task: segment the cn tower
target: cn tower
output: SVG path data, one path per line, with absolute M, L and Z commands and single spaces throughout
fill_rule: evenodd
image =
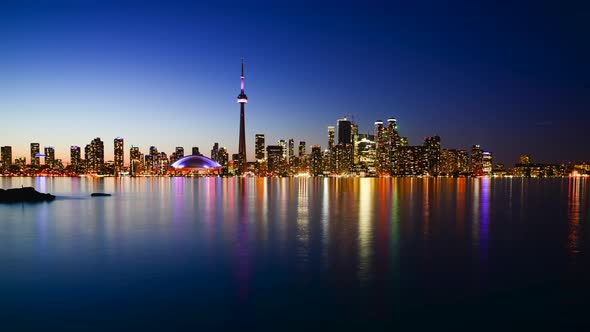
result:
M 245 122 L 244 115 L 245 105 L 247 102 L 247 97 L 244 91 L 244 62 L 242 57 L 241 72 L 241 91 L 237 98 L 237 100 L 240 105 L 240 121 L 239 144 L 238 158 L 240 163 L 239 167 L 241 174 L 244 174 L 247 168 L 246 152 L 245 133 Z

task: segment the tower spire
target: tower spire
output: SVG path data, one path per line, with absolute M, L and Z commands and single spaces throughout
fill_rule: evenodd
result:
M 248 99 L 244 91 L 244 60 L 242 56 L 241 69 L 241 93 L 238 95 L 237 100 L 240 105 L 240 117 L 239 140 L 239 148 L 238 153 L 240 174 L 244 174 L 247 168 L 246 148 L 245 137 L 245 117 L 244 113 L 245 109 L 245 105 Z

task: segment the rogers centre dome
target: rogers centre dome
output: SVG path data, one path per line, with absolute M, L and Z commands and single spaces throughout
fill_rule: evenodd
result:
M 190 155 L 182 158 L 173 163 L 171 166 L 175 171 L 185 174 L 217 174 L 222 166 L 215 161 L 211 159 L 201 155 Z

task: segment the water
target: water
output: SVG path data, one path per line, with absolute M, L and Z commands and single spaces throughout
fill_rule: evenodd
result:
M 532 327 L 579 328 L 590 308 L 590 244 L 589 180 L 577 178 L 547 179 L 247 179 L 121 178 L 0 178 L 1 188 L 28 186 L 59 196 L 51 203 L 0 204 L 0 320 L 12 330 L 214 330 L 252 329 L 275 330 L 321 328 L 332 330 L 408 327 L 415 329 L 462 327 L 528 328 Z M 91 192 L 113 193 L 113 197 L 89 198 Z

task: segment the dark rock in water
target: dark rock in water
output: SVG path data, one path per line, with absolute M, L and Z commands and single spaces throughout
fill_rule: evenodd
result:
M 91 197 L 105 197 L 112 196 L 111 194 L 103 193 L 93 193 L 92 192 Z
M 4 203 L 25 202 L 34 202 L 51 201 L 55 199 L 55 196 L 50 194 L 45 194 L 38 192 L 32 187 L 23 187 L 25 188 L 8 189 L 6 190 L 0 189 L 0 202 Z

